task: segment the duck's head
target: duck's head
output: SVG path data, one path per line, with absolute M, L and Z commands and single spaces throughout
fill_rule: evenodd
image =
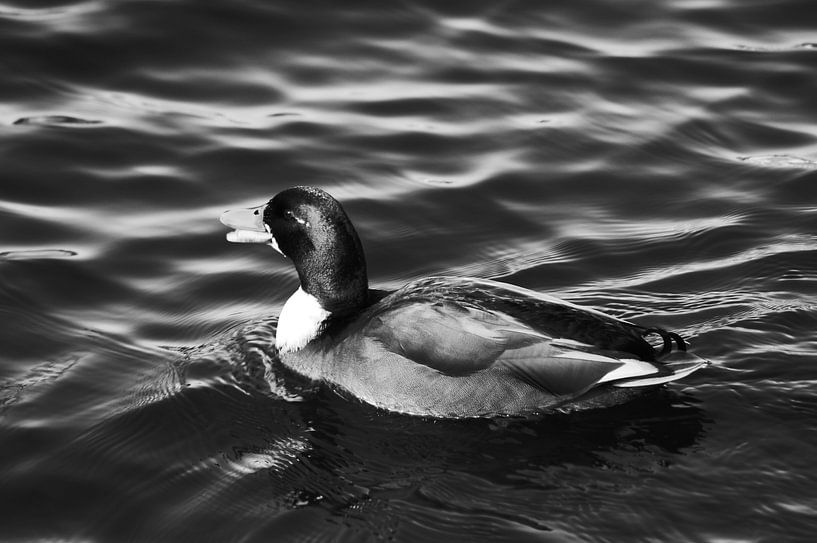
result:
M 292 261 L 298 273 L 302 290 L 316 299 L 325 310 L 335 315 L 353 313 L 366 303 L 368 286 L 365 258 L 357 233 L 339 202 L 323 190 L 311 187 L 293 187 L 277 194 L 266 204 L 254 208 L 229 210 L 221 214 L 220 221 L 235 230 L 227 234 L 227 241 L 239 243 L 266 243 Z

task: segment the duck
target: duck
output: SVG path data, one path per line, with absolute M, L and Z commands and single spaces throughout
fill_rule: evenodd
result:
M 260 207 L 224 211 L 219 220 L 231 229 L 226 236 L 229 242 L 266 244 L 293 262 L 300 284 L 280 310 L 275 340 L 278 357 L 285 368 L 312 382 L 329 386 L 342 395 L 390 412 L 434 418 L 471 418 L 521 417 L 615 406 L 662 385 L 685 377 L 710 363 L 687 351 L 687 342 L 677 333 L 637 324 L 539 292 L 495 280 L 470 277 L 437 276 L 418 278 L 393 291 L 370 288 L 364 251 L 358 235 L 342 205 L 325 190 L 307 186 L 297 186 L 281 191 Z

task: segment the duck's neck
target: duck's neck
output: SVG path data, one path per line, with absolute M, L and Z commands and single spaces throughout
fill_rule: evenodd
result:
M 332 313 L 322 307 L 318 299 L 300 288 L 287 300 L 280 314 L 276 334 L 276 346 L 281 353 L 294 352 L 306 346 L 309 342 L 317 337 L 321 332 L 325 323 Z
M 331 317 L 343 317 L 354 315 L 368 304 L 368 284 L 366 264 L 362 246 L 354 229 L 344 213 L 343 220 L 330 221 L 316 220 L 311 226 L 313 235 L 299 243 L 284 248 L 284 254 L 292 259 L 299 277 L 300 287 L 286 302 L 279 318 L 276 346 L 283 352 L 291 352 L 302 348 L 322 332 L 327 320 Z
M 346 220 L 336 224 L 322 226 L 325 231 L 322 235 L 312 237 L 307 245 L 298 248 L 298 254 L 290 256 L 296 268 L 302 290 L 315 298 L 322 307 L 336 316 L 352 315 L 366 305 L 368 294 L 367 266 L 362 246 L 350 221 Z M 319 224 L 312 227 L 319 230 Z

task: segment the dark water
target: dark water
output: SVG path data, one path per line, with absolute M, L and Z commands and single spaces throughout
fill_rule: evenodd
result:
M 697 541 L 716 542 L 811 541 L 817 525 L 817 19 L 812 0 L 765 2 L 734 0 L 539 2 L 268 2 L 245 0 L 1 0 L 0 10 L 0 541 Z M 373 284 L 388 288 L 433 272 L 499 278 L 639 321 L 679 330 L 713 366 L 656 394 L 617 409 L 529 421 L 434 422 L 382 413 L 277 375 L 270 347 L 280 306 L 297 285 L 288 263 L 264 247 L 228 245 L 216 218 L 223 209 L 256 204 L 293 183 L 321 186 L 343 200 L 365 243 Z

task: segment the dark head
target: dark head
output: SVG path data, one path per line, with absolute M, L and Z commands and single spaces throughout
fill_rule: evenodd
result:
M 248 210 L 229 211 L 222 215 L 221 221 L 237 230 L 227 237 L 232 241 L 267 242 L 292 261 L 296 268 L 302 289 L 316 298 L 324 309 L 338 316 L 356 311 L 366 303 L 368 292 L 367 270 L 362 246 L 352 224 L 339 202 L 323 190 L 311 187 L 293 187 L 279 193 L 264 206 Z

